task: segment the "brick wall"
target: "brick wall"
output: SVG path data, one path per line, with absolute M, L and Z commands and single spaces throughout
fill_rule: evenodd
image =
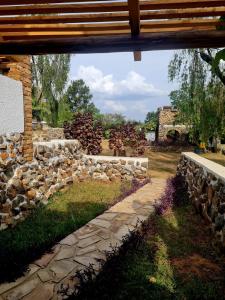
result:
M 33 157 L 33 153 L 32 132 L 32 98 L 31 94 L 32 82 L 31 66 L 30 57 L 28 56 L 22 56 L 19 63 L 15 63 L 10 65 L 10 69 L 9 69 L 3 73 L 5 75 L 13 79 L 21 81 L 23 85 L 24 107 L 24 128 L 23 149 L 24 157 L 27 161 L 31 161 Z

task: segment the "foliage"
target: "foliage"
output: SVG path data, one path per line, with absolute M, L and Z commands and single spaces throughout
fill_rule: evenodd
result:
M 179 89 L 170 93 L 171 103 L 179 109 L 178 121 L 190 127 L 189 128 L 190 132 L 190 137 L 192 141 L 198 143 L 199 139 L 205 142 L 207 142 L 209 138 L 213 137 L 220 138 L 224 129 L 225 119 L 225 89 L 221 83 L 219 77 L 212 73 L 210 67 L 203 61 L 199 51 L 190 49 L 192 50 L 183 50 L 179 52 L 176 52 L 171 62 L 170 62 L 168 71 L 170 80 L 172 81 L 176 79 L 179 83 Z
M 93 103 L 90 103 L 91 99 L 92 101 L 92 96 L 89 88 L 82 79 L 80 79 L 71 82 L 66 92 L 65 96 L 65 100 L 69 105 L 71 111 L 73 112 L 84 111 L 88 111 L 91 109 L 90 105 L 93 106 Z
M 125 117 L 121 114 L 117 113 L 108 113 L 104 114 L 100 114 L 95 117 L 95 118 L 101 122 L 103 128 L 103 132 L 104 138 L 109 139 L 110 132 L 110 128 L 111 129 L 115 127 L 119 126 L 126 123 Z
M 40 257 L 60 240 L 72 232 L 81 227 L 101 213 L 118 200 L 117 200 L 124 191 L 130 189 L 130 185 L 127 183 L 111 182 L 109 183 L 93 181 L 74 183 L 68 190 L 55 194 L 49 202 L 47 206 L 42 205 L 38 208 L 25 220 L 14 228 L 10 228 L 0 232 L 0 282 L 11 281 L 21 275 L 27 269 L 29 264 Z
M 57 126 L 58 121 L 59 105 L 59 101 L 62 99 L 68 79 L 70 64 L 70 55 L 66 54 L 56 55 L 34 56 L 32 58 L 32 72 L 33 86 L 32 90 L 33 94 L 33 97 L 39 106 L 43 101 L 46 101 L 48 108 L 50 112 L 49 117 L 49 121 L 50 125 L 54 127 Z
M 70 108 L 67 102 L 63 99 L 62 98 L 59 102 L 59 106 L 58 119 L 58 124 L 56 124 L 60 127 L 63 127 L 64 123 L 67 122 L 72 121 L 74 113 L 70 110 Z
M 188 193 L 187 188 L 183 179 L 182 176 L 175 176 L 175 177 L 167 179 L 167 183 L 164 194 L 163 194 L 159 200 L 159 204 L 156 205 L 156 212 L 159 216 L 160 215 L 164 214 L 168 209 L 173 207 L 182 205 L 188 202 L 189 198 L 188 197 Z M 182 199 L 181 197 L 182 194 Z
M 83 150 L 84 150 L 89 154 L 96 155 L 100 153 L 102 149 L 101 145 L 103 133 L 102 135 L 102 127 L 100 123 L 98 123 L 94 124 L 93 115 L 90 113 L 85 112 L 87 113 L 79 113 L 75 114 L 73 121 L 70 123 L 65 123 L 64 126 L 65 137 L 69 139 L 78 139 L 80 142 L 82 146 Z
M 128 123 L 115 127 L 110 130 L 109 147 L 110 149 L 114 151 L 114 155 L 122 156 L 126 155 L 125 147 L 131 147 L 133 152 L 132 155 L 135 156 L 139 156 L 144 154 L 145 148 L 147 145 L 147 141 L 145 137 L 145 133 L 143 129 L 139 130 L 137 130 L 134 123 L 132 123 L 128 122 Z
M 155 131 L 157 126 L 157 119 L 158 115 L 157 112 L 153 111 L 152 112 L 148 112 L 146 116 L 145 121 L 144 127 L 146 131 Z
M 33 97 L 32 100 L 32 117 L 36 119 L 39 122 L 43 120 L 49 119 L 50 117 L 50 111 L 47 103 L 42 101 L 38 101 L 37 99 Z

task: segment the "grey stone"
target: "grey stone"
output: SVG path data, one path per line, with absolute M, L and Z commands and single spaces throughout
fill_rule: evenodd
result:
M 53 280 L 54 281 L 58 282 L 59 281 L 65 277 L 75 268 L 76 264 L 74 262 L 65 260 L 61 260 L 59 261 L 55 261 L 50 268 L 50 270 L 54 273 Z

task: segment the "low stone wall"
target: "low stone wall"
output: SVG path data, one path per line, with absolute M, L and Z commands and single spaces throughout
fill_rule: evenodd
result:
M 41 202 L 46 203 L 50 196 L 67 185 L 77 181 L 82 181 L 87 179 L 104 180 L 131 180 L 134 178 L 141 181 L 145 179 L 147 175 L 148 158 L 123 158 L 86 156 L 83 152 L 80 143 L 76 140 L 53 140 L 49 142 L 40 142 L 34 143 L 34 158 L 32 163 L 25 163 L 21 165 L 18 164 L 10 178 L 6 176 L 0 179 L 0 229 L 4 229 L 11 225 L 15 225 L 19 220 L 23 220 L 29 213 L 34 208 Z
M 0 135 L 0 177 L 11 176 L 14 168 L 19 164 L 24 164 L 25 162 L 24 158 L 23 157 L 23 135 L 18 133 L 2 135 Z
M 177 173 L 183 176 L 188 186 L 188 190 L 190 198 L 197 212 L 201 214 L 204 219 L 205 219 L 206 223 L 210 225 L 215 236 L 215 241 L 220 245 L 225 246 L 225 167 L 211 161 L 200 156 L 196 154 L 186 152 L 188 153 L 182 153 L 181 159 L 178 165 Z
M 34 142 L 43 141 L 50 141 L 56 139 L 65 139 L 64 133 L 64 129 L 62 128 L 50 128 L 49 126 L 49 128 L 33 130 L 33 137 L 32 137 Z

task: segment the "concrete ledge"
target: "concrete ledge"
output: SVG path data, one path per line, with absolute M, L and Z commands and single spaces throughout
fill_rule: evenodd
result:
M 219 164 L 209 160 L 194 153 L 190 152 L 183 152 L 182 155 L 188 159 L 194 162 L 205 169 L 207 172 L 212 174 L 216 176 L 215 177 L 222 179 L 224 182 L 225 180 L 225 167 Z

